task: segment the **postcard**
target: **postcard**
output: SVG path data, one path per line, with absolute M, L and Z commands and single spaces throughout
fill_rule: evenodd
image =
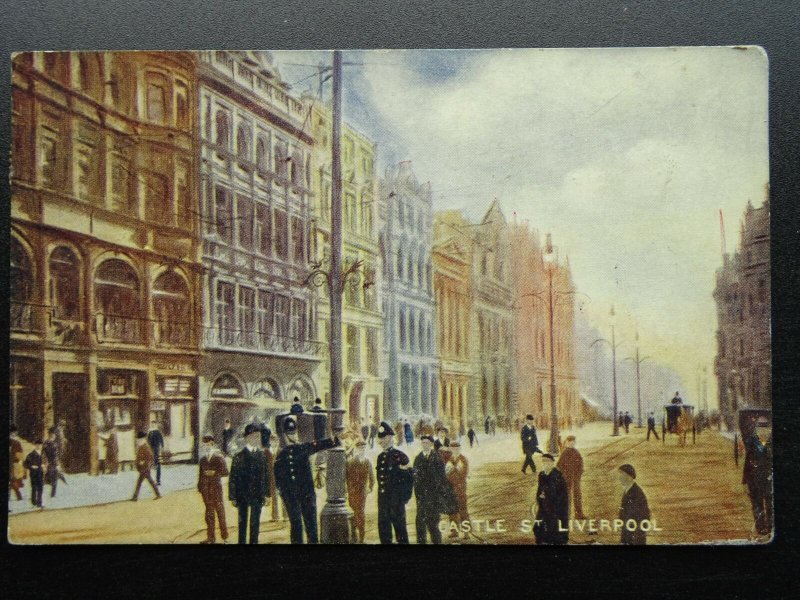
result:
M 22 52 L 13 55 L 10 228 L 10 339 L 8 539 L 15 544 L 332 544 L 571 545 L 760 544 L 773 539 L 767 54 L 757 46 L 733 47 L 439 50 Z

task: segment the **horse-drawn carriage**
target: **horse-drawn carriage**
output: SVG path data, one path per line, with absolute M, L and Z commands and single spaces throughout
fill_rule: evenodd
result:
M 677 404 L 669 404 L 664 406 L 664 417 L 662 421 L 662 443 L 666 444 L 667 433 L 678 435 L 678 446 L 685 446 L 689 432 L 692 434 L 692 443 L 696 444 L 696 423 L 694 413 L 694 407 L 690 405 L 681 403 Z
M 755 432 L 760 429 L 772 431 L 772 411 L 768 408 L 746 408 L 738 410 L 738 428 L 734 435 L 734 460 L 738 467 L 740 454 L 744 453 L 744 441 Z

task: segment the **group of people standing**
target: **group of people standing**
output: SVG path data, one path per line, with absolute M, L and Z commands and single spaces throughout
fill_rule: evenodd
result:
M 30 500 L 33 507 L 44 509 L 44 486 L 48 484 L 51 488 L 50 498 L 55 497 L 59 480 L 68 483 L 61 469 L 60 460 L 65 444 L 62 427 L 53 426 L 48 429 L 48 436 L 46 440 L 36 439 L 33 444 L 33 448 L 26 454 L 23 445 L 23 441 L 19 436 L 17 427 L 12 424 L 10 428 L 9 467 L 9 487 L 14 493 L 17 500 L 22 500 L 21 490 L 25 485 L 25 480 L 29 480 L 31 492 Z

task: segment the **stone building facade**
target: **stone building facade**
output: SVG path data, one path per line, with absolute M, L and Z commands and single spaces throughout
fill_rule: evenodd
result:
M 133 462 L 135 433 L 159 421 L 166 438 L 166 449 L 176 460 L 194 457 L 197 428 L 197 384 L 201 269 L 197 261 L 198 219 L 193 132 L 196 120 L 195 56 L 185 52 L 41 52 L 16 54 L 13 64 L 11 240 L 10 244 L 10 414 L 25 439 L 41 438 L 48 426 L 64 421 L 66 448 L 62 461 L 67 472 L 97 472 L 103 436 L 111 426 L 117 427 L 120 462 Z
M 200 421 L 203 429 L 219 434 L 227 417 L 237 427 L 252 419 L 271 421 L 275 415 L 287 409 L 295 395 L 308 406 L 318 394 L 321 345 L 316 339 L 316 293 L 308 283 L 312 253 L 312 207 L 311 192 L 313 140 L 308 121 L 308 110 L 301 101 L 289 94 L 267 52 L 206 51 L 198 53 L 198 136 L 203 276 L 202 355 L 199 381 Z
M 771 299 L 770 264 L 769 201 L 765 200 L 761 207 L 755 208 L 748 202 L 742 223 L 739 249 L 731 255 L 723 254 L 723 266 L 717 271 L 714 297 L 717 304 L 717 354 L 715 362 L 715 372 L 718 382 L 719 404 L 721 417 L 730 431 L 736 427 L 736 414 L 739 409 L 751 407 L 771 407 L 771 326 L 770 315 Z

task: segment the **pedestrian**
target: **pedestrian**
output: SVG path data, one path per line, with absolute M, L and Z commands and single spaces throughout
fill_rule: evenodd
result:
M 301 405 L 299 397 L 295 396 L 293 399 L 293 402 L 290 408 L 290 413 L 294 415 L 301 414 L 304 412 L 302 405 Z
M 108 435 L 105 441 L 106 458 L 105 459 L 105 467 L 104 471 L 113 474 L 117 474 L 119 469 L 119 447 L 116 427 L 112 425 L 109 430 Z
M 682 404 L 683 400 L 681 396 L 680 395 L 679 391 L 676 391 L 674 396 L 671 400 L 671 404 Z
M 156 470 L 156 481 L 157 485 L 161 486 L 161 456 L 165 444 L 164 439 L 157 422 L 153 421 L 151 424 L 150 430 L 147 435 L 147 441 L 153 453 L 154 459 L 154 463 Z
M 66 461 L 68 458 L 68 440 L 66 436 L 66 421 L 64 417 L 60 417 L 55 426 L 55 431 L 57 450 L 57 454 L 60 461 Z
M 368 439 L 369 435 L 369 427 L 367 423 L 366 424 L 366 419 L 362 418 L 361 421 L 361 433 L 362 439 L 366 441 Z
M 42 449 L 43 443 L 41 439 L 37 439 L 34 444 L 34 448 L 27 455 L 23 463 L 24 468 L 28 471 L 31 488 L 31 503 L 34 507 L 43 508 L 43 489 L 44 485 L 43 472 L 43 462 Z
M 441 427 L 437 432 L 436 437 L 434 441 L 434 447 L 437 451 L 444 447 L 450 447 L 450 440 L 448 436 L 449 430 L 445 427 Z
M 9 465 L 9 488 L 13 490 L 17 500 L 22 500 L 21 488 L 24 487 L 24 480 L 26 476 L 26 472 L 23 463 L 23 448 L 16 425 L 12 424 L 10 428 Z
M 568 491 L 568 496 L 574 508 L 574 514 L 576 519 L 581 520 L 585 519 L 582 508 L 581 479 L 584 469 L 583 459 L 579 451 L 575 448 L 576 438 L 574 435 L 570 435 L 565 438 L 565 444 L 557 463 L 556 467 L 562 474 L 566 482 Z
M 526 473 L 529 465 L 535 475 L 537 471 L 533 458 L 533 454 L 537 452 L 542 453 L 538 446 L 538 440 L 536 430 L 534 424 L 534 418 L 532 414 L 526 415 L 526 422 L 522 429 L 520 434 L 522 446 L 522 451 L 525 457 L 522 467 L 522 474 Z
M 208 433 L 202 437 L 202 452 L 198 464 L 199 468 L 197 489 L 201 495 L 205 508 L 205 519 L 207 530 L 207 538 L 201 543 L 208 544 L 214 544 L 216 540 L 215 525 L 215 516 L 219 523 L 220 532 L 223 543 L 227 543 L 228 533 L 223 498 L 222 477 L 227 477 L 229 473 L 224 456 L 221 451 L 216 448 L 214 437 Z
M 406 505 L 411 497 L 413 489 L 413 473 L 410 469 L 408 455 L 393 447 L 396 432 L 383 420 L 378 428 L 378 443 L 383 450 L 379 455 L 376 464 L 376 470 L 378 489 L 377 503 L 378 507 L 378 523 L 379 537 L 381 544 L 391 544 L 394 536 L 398 544 L 409 544 L 406 520 Z
M 646 440 L 649 441 L 651 432 L 652 432 L 656 440 L 660 439 L 657 432 L 655 427 L 656 423 L 654 413 L 650 412 L 647 419 L 647 423 L 648 427 Z
M 490 431 L 490 418 L 487 414 L 484 421 L 484 425 L 485 435 L 489 436 Z
M 397 441 L 397 446 L 402 446 L 405 438 L 404 433 L 404 427 L 402 421 L 397 421 L 395 425 L 395 429 L 394 429 Z
M 533 528 L 536 544 L 547 544 L 562 545 L 568 542 L 569 505 L 567 484 L 561 472 L 555 466 L 554 456 L 545 452 L 542 456 L 542 470 L 539 474 L 536 498 L 538 507 Z
M 231 419 L 226 418 L 224 422 L 224 427 L 222 433 L 221 450 L 225 456 L 230 456 L 232 449 L 231 443 L 235 435 L 235 431 L 232 426 Z
M 245 426 L 244 435 L 245 447 L 234 456 L 230 472 L 228 488 L 229 499 L 238 511 L 238 543 L 243 544 L 247 543 L 248 523 L 249 525 L 249 544 L 258 544 L 261 511 L 271 493 L 268 470 L 267 459 L 261 447 L 261 427 L 255 423 L 249 423 Z
M 132 501 L 137 501 L 139 492 L 143 481 L 147 480 L 151 486 L 155 494 L 157 499 L 162 498 L 156 483 L 152 478 L 151 471 L 155 460 L 153 451 L 148 440 L 148 435 L 142 431 L 137 434 L 137 442 L 138 446 L 136 454 L 136 466 L 139 474 L 132 499 Z
M 630 425 L 632 422 L 632 418 L 628 411 L 625 411 L 623 418 L 623 421 L 626 435 L 627 434 L 629 434 L 629 429 Z
M 414 442 L 414 437 L 411 425 L 410 424 L 407 419 L 404 421 L 403 430 L 404 430 L 405 442 L 409 445 Z
M 760 536 L 769 536 L 772 532 L 772 516 L 773 506 L 771 444 L 771 435 L 765 444 L 762 440 L 757 429 L 754 426 L 752 432 L 744 439 L 745 455 L 742 484 L 746 486 L 753 513 L 755 533 Z
M 416 498 L 416 532 L 418 544 L 427 544 L 427 534 L 430 534 L 432 544 L 441 544 L 441 532 L 439 528 L 441 500 L 444 485 L 448 485 L 446 478 L 444 463 L 440 455 L 434 448 L 434 438 L 427 434 L 420 437 L 422 449 L 413 462 L 414 474 L 414 490 Z
M 490 421 L 490 425 L 491 431 L 492 436 L 496 436 L 496 420 L 493 416 Z
M 349 505 L 353 511 L 353 538 L 359 543 L 364 543 L 365 533 L 365 515 L 366 497 L 374 488 L 375 479 L 370 461 L 365 457 L 366 442 L 360 440 L 355 443 L 353 456 L 346 463 L 346 480 Z
M 624 415 L 622 411 L 619 411 L 618 418 L 618 425 L 620 428 L 624 428 Z
M 449 458 L 445 464 L 445 471 L 449 482 L 457 499 L 457 511 L 449 515 L 451 521 L 460 525 L 463 521 L 469 521 L 469 517 L 467 505 L 467 479 L 469 472 L 469 463 L 467 459 L 461 452 L 461 446 L 458 440 L 450 443 L 450 454 Z M 458 528 L 451 529 L 450 537 L 454 538 L 458 537 Z M 464 531 L 464 537 L 468 538 L 468 533 Z
M 316 497 L 310 460 L 310 456 L 319 452 L 340 445 L 338 438 L 329 438 L 306 443 L 299 443 L 297 429 L 297 419 L 293 416 L 289 416 L 283 422 L 282 428 L 284 436 L 285 445 L 276 455 L 274 466 L 276 484 L 284 504 L 290 523 L 290 539 L 293 544 L 303 544 L 303 526 L 305 526 L 306 539 L 309 544 L 318 544 Z
M 369 437 L 369 445 L 370 449 L 374 448 L 375 439 L 377 434 L 377 427 L 375 423 L 374 422 L 370 424 Z
M 620 543 L 627 545 L 645 545 L 651 514 L 645 494 L 635 481 L 636 477 L 635 468 L 629 464 L 623 464 L 618 469 L 619 479 L 624 491 L 622 496 L 619 514 L 619 518 L 623 523 Z M 643 528 L 643 522 L 648 522 L 648 526 Z
M 59 460 L 56 427 L 51 427 L 48 431 L 48 439 L 43 443 L 42 453 L 45 464 L 44 467 L 44 483 L 51 486 L 51 497 L 55 497 L 58 483 L 59 480 L 66 482 L 65 478 L 59 469 Z
M 467 432 L 467 436 L 469 441 L 470 447 L 472 449 L 473 445 L 478 443 L 478 441 L 476 433 L 471 424 Z
M 464 439 L 463 438 L 465 434 L 465 426 L 463 421 L 460 421 L 459 426 L 458 435 L 460 439 Z

